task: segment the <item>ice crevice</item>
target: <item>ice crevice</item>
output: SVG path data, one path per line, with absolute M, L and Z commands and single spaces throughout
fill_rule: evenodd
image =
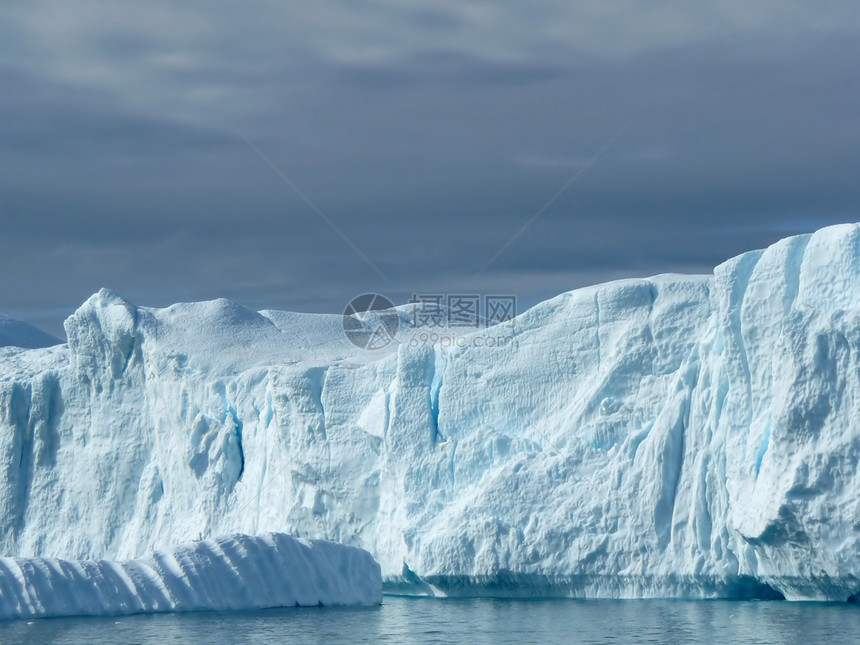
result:
M 443 350 L 433 348 L 430 364 L 432 366 L 429 391 L 431 418 L 431 424 L 434 431 L 434 440 L 444 442 L 448 439 L 440 432 L 439 422 L 439 401 L 440 391 L 443 384 L 444 370 L 447 363 L 446 356 Z

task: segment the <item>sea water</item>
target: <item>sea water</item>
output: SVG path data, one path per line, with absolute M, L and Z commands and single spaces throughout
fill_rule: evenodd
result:
M 379 643 L 398 644 L 419 643 L 522 644 L 617 643 L 640 642 L 657 644 L 754 642 L 759 644 L 812 643 L 854 643 L 860 638 L 860 605 L 815 603 L 641 600 L 558 600 L 422 599 L 386 597 L 381 607 L 368 609 L 294 608 L 247 612 L 210 612 L 94 618 L 48 619 L 0 623 L 0 643 L 139 644 L 205 643 L 209 645 L 244 643 L 258 644 L 279 643 Z

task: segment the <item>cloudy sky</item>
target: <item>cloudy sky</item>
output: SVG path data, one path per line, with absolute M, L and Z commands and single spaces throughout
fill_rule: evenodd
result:
M 828 224 L 860 219 L 860 15 L 853 0 L 834 2 L 724 0 L 710 3 L 542 0 L 521 3 L 388 0 L 298 2 L 3 0 L 0 17 L 0 310 L 61 334 L 61 320 L 103 285 L 144 306 L 228 296 L 254 308 L 341 312 L 352 295 L 376 290 L 401 303 L 413 293 L 516 293 L 521 308 L 562 291 L 609 279 L 666 272 L 706 272 L 731 255 Z M 520 228 L 589 161 L 594 161 L 483 273 L 475 275 Z M 626 124 L 626 130 L 594 158 Z

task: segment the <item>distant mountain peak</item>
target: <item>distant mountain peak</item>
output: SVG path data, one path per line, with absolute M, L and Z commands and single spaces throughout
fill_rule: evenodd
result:
M 0 347 L 13 346 L 31 349 L 47 347 L 63 343 L 63 341 L 29 324 L 0 312 Z

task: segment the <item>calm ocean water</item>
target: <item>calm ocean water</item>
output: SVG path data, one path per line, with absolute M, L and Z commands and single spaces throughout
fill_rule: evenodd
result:
M 812 643 L 844 644 L 860 640 L 860 606 L 810 603 L 634 600 L 621 601 L 533 600 L 447 600 L 386 597 L 382 607 L 371 609 L 307 608 L 228 613 L 205 613 L 104 618 L 49 619 L 0 623 L 0 643 L 140 644 L 203 643 L 210 645 L 242 643 L 260 644 L 279 643 L 386 643 L 391 644 L 424 643 L 515 644 L 623 643 L 636 642 L 657 644 L 754 642 L 759 644 Z

